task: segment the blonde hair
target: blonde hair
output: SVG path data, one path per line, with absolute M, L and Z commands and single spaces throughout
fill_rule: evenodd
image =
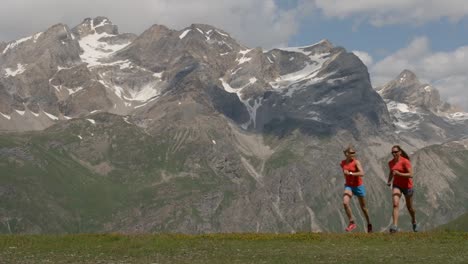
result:
M 345 155 L 351 152 L 355 152 L 354 153 L 356 152 L 353 146 L 351 145 L 350 145 L 343 151 Z

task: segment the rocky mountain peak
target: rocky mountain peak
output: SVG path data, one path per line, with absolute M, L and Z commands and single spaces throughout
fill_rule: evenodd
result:
M 396 79 L 401 84 L 410 84 L 419 83 L 419 81 L 415 73 L 407 69 L 405 69 L 400 73 Z
M 27 65 L 45 63 L 43 70 L 56 67 L 58 65 L 66 66 L 79 61 L 78 52 L 79 54 L 79 48 L 78 43 L 67 25 L 63 24 L 55 24 L 43 32 L 39 32 L 27 37 L 9 42 L 0 52 L 3 56 L 0 62 L 0 68 L 14 68 L 19 64 L 23 65 L 20 67 L 27 69 Z M 5 77 L 12 77 L 16 76 L 16 74 L 12 76 L 9 75 Z
M 311 52 L 311 56 L 312 54 L 321 53 L 327 53 L 331 51 L 334 47 L 334 46 L 329 40 L 325 39 L 315 44 L 304 48 L 303 50 L 307 52 Z
M 50 114 L 70 116 L 76 116 L 97 110 L 123 114 L 132 111 L 132 107 L 144 107 L 148 100 L 162 93 L 179 96 L 186 96 L 188 90 L 193 98 L 211 98 L 203 101 L 205 106 L 215 105 L 216 109 L 235 121 L 244 128 L 273 131 L 281 129 L 283 122 L 311 122 L 313 128 L 307 133 L 321 133 L 314 124 L 321 124 L 330 130 L 355 126 L 354 132 L 366 126 L 378 129 L 390 123 L 385 104 L 371 86 L 366 68 L 357 57 L 342 48 L 334 47 L 330 41 L 324 40 L 312 45 L 279 49 L 266 52 L 259 48 L 249 48 L 241 45 L 225 31 L 206 24 L 193 24 L 180 30 L 173 30 L 161 25 L 154 25 L 134 39 L 120 34 L 110 20 L 104 17 L 86 19 L 72 30 L 73 34 L 63 25 L 55 28 L 68 32 L 68 41 L 55 41 L 59 56 L 55 56 L 50 60 L 45 60 L 52 70 L 41 78 L 42 90 L 50 91 L 51 99 L 40 107 L 53 106 L 45 110 Z M 327 121 L 330 120 L 343 120 L 343 105 L 348 106 L 352 97 L 356 103 L 366 101 L 373 105 L 348 109 L 346 113 L 347 124 Z M 17 72 L 21 70 L 16 59 L 4 72 Z M 73 61 L 62 54 L 74 54 Z M 73 47 L 73 51 L 61 50 L 66 47 Z M 76 62 L 85 62 L 83 66 L 78 67 Z
M 428 84 L 421 83 L 415 73 L 407 69 L 405 69 L 397 76 L 398 77 L 382 87 L 377 89 L 384 99 L 395 101 L 395 102 L 407 104 L 412 107 L 420 107 L 433 112 L 448 111 L 453 108 L 447 103 L 442 101 L 438 90 L 434 87 Z
M 193 23 L 195 24 L 191 24 L 188 28 L 196 30 L 200 29 L 202 31 L 211 33 L 213 32 L 209 32 L 210 30 L 214 32 L 212 33 L 216 33 L 224 36 L 228 36 L 230 35 L 226 32 L 222 30 L 211 25 L 205 24 Z
M 159 38 L 166 35 L 173 30 L 170 30 L 170 29 L 163 25 L 153 24 L 149 29 L 145 30 L 139 38 L 151 36 L 153 36 L 158 39 Z
M 112 24 L 112 23 L 107 17 L 99 16 L 95 18 L 87 18 L 82 21 L 79 25 L 72 29 L 73 33 L 80 38 L 82 38 L 88 35 L 95 34 L 101 34 L 105 33 L 109 35 L 117 35 L 119 34 L 117 26 Z
M 193 24 L 188 27 L 181 30 L 178 36 L 180 40 L 184 43 L 189 43 L 193 46 L 194 42 L 199 42 L 199 45 L 204 46 L 211 49 L 214 48 L 222 53 L 231 50 L 239 45 L 229 34 L 222 30 L 210 25 L 204 24 Z

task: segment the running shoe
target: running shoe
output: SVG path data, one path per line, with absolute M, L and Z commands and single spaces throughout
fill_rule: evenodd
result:
M 413 223 L 412 226 L 414 232 L 419 232 L 419 224 L 417 223 Z
M 354 222 L 350 222 L 348 226 L 347 226 L 345 230 L 346 232 L 350 232 L 356 228 L 357 226 Z
M 367 233 L 372 233 L 372 224 L 368 224 L 367 229 Z
M 391 232 L 389 233 L 397 233 L 398 231 L 398 227 L 394 225 L 391 226 L 389 231 Z

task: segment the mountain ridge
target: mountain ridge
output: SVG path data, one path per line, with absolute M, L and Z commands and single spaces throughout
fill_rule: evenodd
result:
M 106 17 L 88 18 L 72 29 L 60 25 L 53 28 L 58 32 L 45 38 L 46 33 L 22 42 L 0 57 L 0 129 L 5 133 L 0 133 L 0 173 L 8 176 L 0 179 L 0 197 L 8 207 L 0 210 L 0 219 L 10 219 L 15 233 L 72 232 L 179 232 L 186 233 L 339 231 L 348 223 L 341 206 L 343 178 L 339 166 L 343 149 L 350 144 L 355 145 L 366 172 L 365 184 L 369 188 L 368 203 L 379 210 L 370 210 L 376 229 L 384 230 L 389 222 L 384 212 L 390 212 L 391 205 L 386 184 L 386 167 L 392 145 L 405 143 L 405 148 L 416 157 L 415 171 L 422 171 L 415 183 L 418 189 L 416 199 L 421 209 L 421 224 L 425 229 L 447 221 L 460 212 L 446 213 L 447 208 L 463 207 L 467 198 L 456 186 L 463 186 L 464 160 L 468 160 L 465 150 L 452 148 L 449 143 L 462 139 L 466 132 L 463 121 L 451 122 L 431 111 L 413 110 L 407 120 L 397 115 L 389 100 L 382 97 L 372 88 L 367 68 L 357 56 L 325 40 L 309 46 L 268 50 L 245 47 L 225 32 L 208 25 L 194 24 L 180 30 L 173 30 L 161 25 L 154 25 L 138 36 L 122 33 Z M 430 183 L 434 181 L 457 190 L 445 202 L 444 193 L 430 194 Z M 21 59 L 23 50 L 44 55 L 33 62 L 13 61 L 13 57 Z M 421 118 L 416 128 L 404 129 L 401 122 L 410 122 L 412 117 Z M 437 171 L 429 162 L 440 155 Z M 358 209 L 354 208 L 357 220 L 363 221 Z M 45 64 L 45 71 L 31 72 L 32 68 L 39 69 Z M 429 222 L 432 211 L 436 220 Z M 9 232 L 1 224 L 1 232 Z

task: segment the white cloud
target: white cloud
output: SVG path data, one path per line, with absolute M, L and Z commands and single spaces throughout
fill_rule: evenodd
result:
M 372 56 L 368 53 L 363 51 L 352 51 L 352 53 L 353 53 L 368 67 L 369 67 L 373 64 L 373 60 Z
M 115 24 L 119 26 L 121 32 L 127 32 L 140 33 L 154 24 L 162 24 L 174 29 L 181 29 L 193 23 L 203 23 L 213 25 L 230 33 L 243 44 L 268 48 L 275 46 L 286 46 L 290 37 L 297 33 L 299 21 L 312 7 L 312 2 L 304 0 L 300 1 L 287 10 L 281 9 L 274 0 L 233 0 L 137 0 L 133 1 L 115 0 L 86 0 L 74 1 L 52 0 L 17 0 L 4 3 L 0 11 L 0 40 L 10 40 L 42 31 L 57 23 L 64 23 L 72 27 L 78 24 L 86 17 L 106 16 Z
M 462 107 L 466 111 L 468 111 L 468 76 L 460 75 L 454 76 L 449 76 L 434 82 L 434 86 L 442 93 L 449 102 L 455 105 Z
M 374 87 L 380 86 L 393 79 L 404 69 L 408 69 L 414 72 L 421 81 L 430 83 L 440 91 L 442 97 L 452 103 L 458 105 L 468 111 L 468 46 L 463 46 L 448 52 L 432 52 L 428 38 L 424 37 L 417 37 L 406 47 L 401 49 L 379 61 L 369 68 Z
M 376 26 L 392 24 L 399 24 L 414 23 L 421 24 L 430 21 L 438 20 L 442 18 L 447 18 L 454 22 L 459 20 L 464 17 L 468 16 L 468 5 L 466 0 L 446 0 L 442 1 L 414 0 L 358 0 L 354 1 L 346 0 L 315 0 L 317 8 L 321 9 L 325 15 L 330 17 L 347 18 L 353 17 L 361 21 L 365 20 Z
M 430 55 L 429 40 L 425 37 L 417 37 L 406 47 L 401 49 L 390 55 L 389 55 L 382 60 L 377 62 L 372 66 L 371 70 L 373 77 L 374 85 L 378 86 L 382 85 L 392 79 L 396 77 L 402 70 L 406 69 L 415 70 L 416 64 L 420 65 L 422 63 L 417 63 L 417 61 L 421 61 L 423 57 Z

